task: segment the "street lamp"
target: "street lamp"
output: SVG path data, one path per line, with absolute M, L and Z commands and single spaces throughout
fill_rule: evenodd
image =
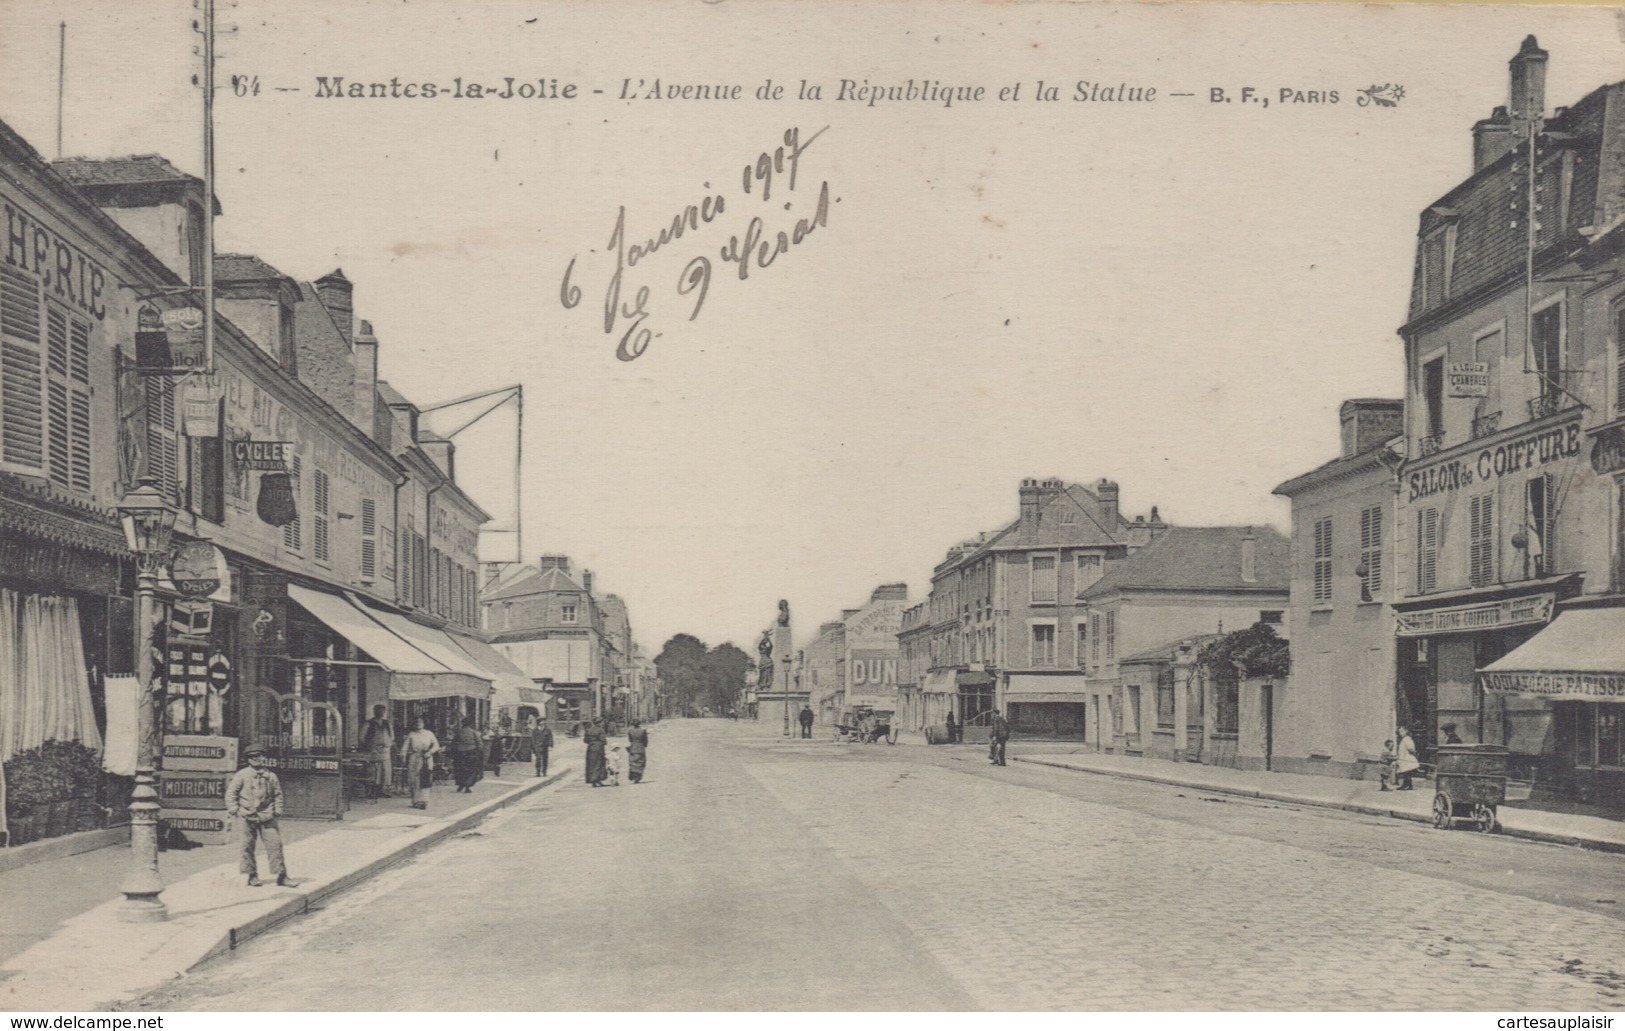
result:
M 127 546 L 134 555 L 136 572 L 136 671 L 140 694 L 137 713 L 137 752 L 135 781 L 130 806 L 132 867 L 120 889 L 127 897 L 119 918 L 126 922 L 159 922 L 167 919 L 167 908 L 159 897 L 164 887 L 159 871 L 157 826 L 159 806 L 154 777 L 155 765 L 154 747 L 160 698 L 153 690 L 154 666 L 149 638 L 156 623 L 155 594 L 159 570 L 169 550 L 177 513 L 166 502 L 153 476 L 142 476 L 137 486 L 123 497 L 118 508 Z

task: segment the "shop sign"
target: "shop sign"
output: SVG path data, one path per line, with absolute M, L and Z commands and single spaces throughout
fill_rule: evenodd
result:
M 220 436 L 220 398 L 204 387 L 193 386 L 184 397 L 182 406 L 184 434 L 193 439 L 214 438 Z
M 206 735 L 189 735 L 165 734 L 162 753 L 165 771 L 217 772 L 234 773 L 238 767 L 238 740 L 233 737 Z
M 183 834 L 189 841 L 206 845 L 224 845 L 232 843 L 232 832 L 229 818 L 223 808 L 214 811 L 161 808 L 158 815 L 160 823 L 166 830 Z
M 220 587 L 224 577 L 224 559 L 218 548 L 206 541 L 190 541 L 177 549 L 171 562 L 171 578 L 178 592 L 187 597 L 202 597 L 215 593 Z
M 253 471 L 288 472 L 293 445 L 290 441 L 257 441 L 249 439 L 232 441 L 232 458 L 239 468 Z
M 1485 362 L 1454 362 L 1447 365 L 1448 396 L 1455 398 L 1473 397 L 1480 398 L 1488 396 L 1489 382 L 1489 365 Z
M 854 649 L 849 654 L 848 669 L 853 687 L 895 688 L 897 684 L 898 659 L 896 653 L 881 651 L 862 651 Z
M 1486 691 L 1499 694 L 1512 694 L 1546 698 L 1551 700 L 1594 701 L 1602 700 L 1625 701 L 1625 674 L 1552 671 L 1511 671 L 1479 674 Z
M 233 774 L 222 772 L 173 772 L 166 770 L 160 772 L 158 790 L 161 806 L 174 809 L 224 809 L 226 805 L 226 793 L 229 780 Z
M 284 526 L 293 521 L 298 515 L 290 474 L 286 473 L 267 473 L 261 477 L 256 505 L 257 512 L 262 521 L 275 526 Z
M 87 252 L 45 225 L 29 211 L 5 198 L 1 203 L 6 221 L 4 264 L 30 275 L 54 298 L 62 299 L 99 321 L 105 319 L 112 278 Z
M 1396 635 L 1400 637 L 1421 637 L 1444 633 L 1469 632 L 1519 625 L 1546 623 L 1550 621 L 1556 594 L 1546 593 L 1537 595 L 1486 603 L 1441 608 L 1398 614 Z
M 1594 442 L 1591 453 L 1591 463 L 1595 472 L 1600 475 L 1608 475 L 1625 469 L 1625 427 L 1613 426 L 1599 433 Z
M 1492 448 L 1485 448 L 1475 457 L 1461 457 L 1409 473 L 1409 500 L 1413 502 L 1434 495 L 1468 487 L 1475 483 L 1486 483 L 1505 475 L 1533 469 L 1563 459 L 1580 457 L 1581 452 L 1579 421 L 1510 440 Z
M 136 338 L 136 366 L 139 371 L 151 373 L 185 373 L 205 370 L 206 361 L 203 334 L 203 315 L 201 309 L 186 307 L 156 313 L 149 307 L 140 313 Z
M 170 631 L 172 635 L 186 638 L 207 639 L 212 633 L 213 603 L 206 600 L 182 600 L 172 606 L 170 620 Z
M 338 773 L 340 769 L 340 760 L 305 756 L 293 756 L 289 757 L 268 757 L 265 764 L 270 768 L 280 770 L 325 773 Z M 262 740 L 270 747 L 291 747 L 290 738 L 285 735 L 274 735 Z

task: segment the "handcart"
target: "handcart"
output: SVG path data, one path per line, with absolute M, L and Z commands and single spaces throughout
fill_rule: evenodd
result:
M 1450 829 L 1457 820 L 1469 821 L 1479 832 L 1489 833 L 1498 828 L 1497 807 L 1505 802 L 1528 800 L 1533 782 L 1508 779 L 1508 751 L 1504 746 L 1476 744 L 1439 745 L 1436 757 L 1435 782 L 1436 792 L 1432 808 L 1433 825 L 1439 829 Z

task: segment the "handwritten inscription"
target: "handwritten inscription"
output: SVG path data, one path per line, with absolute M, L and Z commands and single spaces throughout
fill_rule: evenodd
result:
M 619 206 L 604 254 L 613 261 L 602 290 L 602 329 L 607 336 L 619 336 L 615 356 L 624 362 L 638 359 L 663 332 L 656 329 L 662 298 L 637 272 L 656 255 L 691 236 L 701 235 L 726 214 L 738 229 L 723 241 L 700 249 L 683 265 L 674 287 L 675 295 L 689 301 L 688 322 L 698 319 L 706 304 L 717 263 L 732 270 L 737 281 L 748 281 L 753 270 L 765 270 L 821 229 L 827 228 L 832 200 L 828 181 L 821 181 L 809 213 L 795 216 L 796 205 L 809 191 L 797 189 L 802 158 L 828 127 L 803 138 L 799 127 L 786 130 L 779 145 L 764 151 L 743 166 L 736 195 L 713 189 L 708 181 L 703 186 L 707 193 L 684 207 L 652 233 L 630 234 L 626 206 Z M 560 283 L 560 304 L 568 310 L 579 306 L 583 289 L 576 283 L 580 255 L 571 257 Z M 768 216 L 748 212 L 764 210 L 777 199 L 779 213 Z

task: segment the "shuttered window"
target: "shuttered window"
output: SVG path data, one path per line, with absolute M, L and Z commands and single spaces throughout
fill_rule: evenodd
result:
M 1383 510 L 1381 505 L 1362 509 L 1360 519 L 1360 561 L 1362 571 L 1362 601 L 1378 600 L 1381 595 L 1383 579 Z
M 377 578 L 377 563 L 378 533 L 376 503 L 373 499 L 361 499 L 361 579 L 369 583 Z
M 317 468 L 313 473 L 313 513 L 312 532 L 313 556 L 317 562 L 330 562 L 330 485 L 328 473 Z
M 1097 663 L 1101 660 L 1101 643 L 1102 639 L 1101 618 L 1099 614 L 1090 615 L 1088 636 L 1092 642 L 1091 647 L 1091 660 Z
M 1529 565 L 1528 575 L 1543 576 L 1555 568 L 1553 552 L 1555 545 L 1553 483 L 1551 475 L 1542 474 L 1527 481 L 1525 503 L 1526 554 Z
M 190 510 L 199 516 L 217 523 L 224 523 L 226 480 L 225 460 L 226 452 L 223 419 L 223 401 L 214 401 L 210 417 L 214 428 L 213 436 L 187 437 L 187 462 L 188 499 Z
M 179 503 L 179 441 L 175 381 L 168 376 L 150 375 L 145 377 L 144 384 L 147 397 L 147 472 L 157 480 L 158 488 L 171 503 Z
M 45 412 L 43 402 L 43 388 L 39 286 L 37 281 L 0 265 L 0 414 L 0 459 L 17 468 L 43 474 L 46 466 Z
M 90 400 L 89 391 L 89 324 L 52 305 L 46 307 L 46 331 L 45 424 L 48 443 L 47 466 L 49 477 L 58 487 L 88 493 L 91 488 Z
M 1419 594 L 1429 593 L 1437 589 L 1437 560 L 1439 541 L 1439 512 L 1435 507 L 1418 510 L 1416 576 L 1416 589 Z
M 1315 522 L 1313 536 L 1313 599 L 1317 602 L 1329 602 L 1332 598 L 1333 570 L 1332 566 L 1333 526 L 1331 517 L 1326 517 Z
M 283 542 L 286 549 L 297 552 L 302 550 L 303 543 L 302 528 L 302 517 L 298 514 L 302 493 L 302 458 L 296 454 L 291 457 L 289 469 L 291 487 L 293 495 L 295 515 L 293 519 L 283 526 Z
M 1104 613 L 1105 657 L 1108 662 L 1116 659 L 1117 653 L 1116 639 L 1117 635 L 1117 609 Z
M 1469 584 L 1475 587 L 1487 586 L 1495 581 L 1494 493 L 1485 493 L 1469 498 Z

